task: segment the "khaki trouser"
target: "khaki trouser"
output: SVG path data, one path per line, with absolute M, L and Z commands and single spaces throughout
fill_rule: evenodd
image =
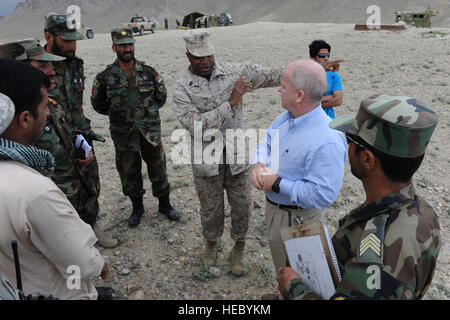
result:
M 322 219 L 322 214 L 320 210 L 314 208 L 308 209 L 282 209 L 270 203 L 266 200 L 266 205 L 265 214 L 269 245 L 272 257 L 272 259 L 278 278 L 280 268 L 288 266 L 287 257 L 283 246 L 283 242 L 280 231 L 289 227 L 295 225 L 295 218 L 303 217 L 303 221 L 306 222 L 315 219 Z
M 219 175 L 211 177 L 202 177 L 194 175 L 194 181 L 199 199 L 200 205 L 201 220 L 204 237 L 209 240 L 217 240 L 222 236 L 224 228 L 224 189 L 226 190 L 229 203 L 231 207 L 231 238 L 236 241 L 239 240 L 244 240 L 247 233 L 251 211 L 251 186 L 249 180 L 249 169 L 235 176 L 231 175 L 229 166 L 221 164 L 219 167 Z

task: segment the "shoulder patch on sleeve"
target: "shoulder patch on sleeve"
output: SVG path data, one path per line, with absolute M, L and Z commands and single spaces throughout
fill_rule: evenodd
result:
M 97 94 L 98 88 L 100 86 L 100 82 L 95 78 L 92 89 L 91 98 L 95 98 Z
M 370 264 L 374 264 L 383 265 L 383 262 L 385 226 L 388 216 L 389 215 L 383 214 L 372 218 L 368 221 L 360 239 L 357 250 L 357 262 L 361 263 Z
M 164 77 L 160 74 L 159 73 L 156 77 L 156 81 L 159 83 L 164 83 Z

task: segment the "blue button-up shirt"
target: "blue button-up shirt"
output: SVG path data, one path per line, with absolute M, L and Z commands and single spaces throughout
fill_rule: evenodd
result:
M 286 111 L 279 115 L 268 129 L 266 139 L 259 144 L 252 163 L 260 162 L 266 164 L 282 178 L 280 185 L 280 192 L 265 191 L 267 196 L 273 202 L 286 205 L 295 205 L 305 208 L 313 208 L 322 209 L 327 207 L 333 203 L 339 194 L 343 181 L 345 163 L 347 159 L 347 145 L 345 137 L 341 132 L 331 129 L 328 125 L 331 120 L 323 111 L 321 105 L 306 114 L 295 119 L 290 112 Z

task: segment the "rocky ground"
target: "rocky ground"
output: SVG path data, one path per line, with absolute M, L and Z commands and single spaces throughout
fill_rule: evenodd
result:
M 172 84 L 186 70 L 188 63 L 184 53 L 183 31 L 172 30 L 136 37 L 136 57 L 147 62 L 164 75 L 168 89 L 168 100 L 161 112 L 163 142 L 166 150 L 169 179 L 172 187 L 171 197 L 174 207 L 184 215 L 179 223 L 171 222 L 157 212 L 157 201 L 152 197 L 147 172 L 143 171 L 147 193 L 144 197 L 146 213 L 138 229 L 128 229 L 126 220 L 131 210 L 131 202 L 122 194 L 120 180 L 114 164 L 114 148 L 109 134 L 107 117 L 98 114 L 92 109 L 89 98 L 93 77 L 114 60 L 110 36 L 99 34 L 92 40 L 79 42 L 78 55 L 84 59 L 86 80 L 85 109 L 95 131 L 105 136 L 108 142 L 95 144 L 99 164 L 102 189 L 100 199 L 100 223 L 109 234 L 121 242 L 115 249 L 99 249 L 110 267 L 110 278 L 105 282 L 98 280 L 97 286 L 110 285 L 116 290 L 115 299 L 259 299 L 261 294 L 275 292 L 277 286 L 265 233 L 264 212 L 264 193 L 254 190 L 252 196 L 254 205 L 247 242 L 246 271 L 244 276 L 236 278 L 229 271 L 229 256 L 231 248 L 229 206 L 226 206 L 225 230 L 220 248 L 218 267 L 207 270 L 200 266 L 200 256 L 203 243 L 199 213 L 199 203 L 193 182 L 190 165 L 175 165 L 171 159 L 171 151 L 176 143 L 171 141 L 171 132 L 182 127 L 171 109 Z M 378 92 L 415 96 L 437 110 L 440 121 L 426 153 L 424 162 L 414 178 L 418 193 L 428 200 L 435 209 L 440 219 L 442 246 L 433 282 L 425 299 L 450 299 L 450 232 L 449 158 L 450 124 L 449 49 L 450 29 L 423 29 L 409 28 L 402 32 L 374 31 L 353 31 L 353 25 L 315 24 L 254 23 L 246 25 L 211 29 L 218 60 L 233 62 L 249 61 L 269 66 L 284 65 L 292 60 L 308 58 L 308 44 L 315 39 L 324 39 L 332 45 L 332 59 L 347 58 L 340 71 L 344 89 L 344 104 L 336 109 L 336 115 L 356 111 L 361 99 Z M 244 122 L 247 128 L 265 129 L 282 110 L 277 88 L 259 89 L 244 97 Z M 347 164 L 343 187 L 335 203 L 325 211 L 326 221 L 332 234 L 339 219 L 365 199 L 361 183 L 351 175 Z

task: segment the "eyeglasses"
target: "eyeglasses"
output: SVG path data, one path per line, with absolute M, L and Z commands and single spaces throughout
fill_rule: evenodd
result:
M 330 54 L 328 53 L 321 53 L 316 56 L 320 58 L 325 58 L 330 56 Z
M 350 142 L 352 142 L 356 144 L 358 146 L 363 149 L 367 149 L 367 148 L 363 146 L 363 145 L 356 141 L 352 138 L 351 137 L 349 134 L 346 134 L 347 143 L 350 144 Z

